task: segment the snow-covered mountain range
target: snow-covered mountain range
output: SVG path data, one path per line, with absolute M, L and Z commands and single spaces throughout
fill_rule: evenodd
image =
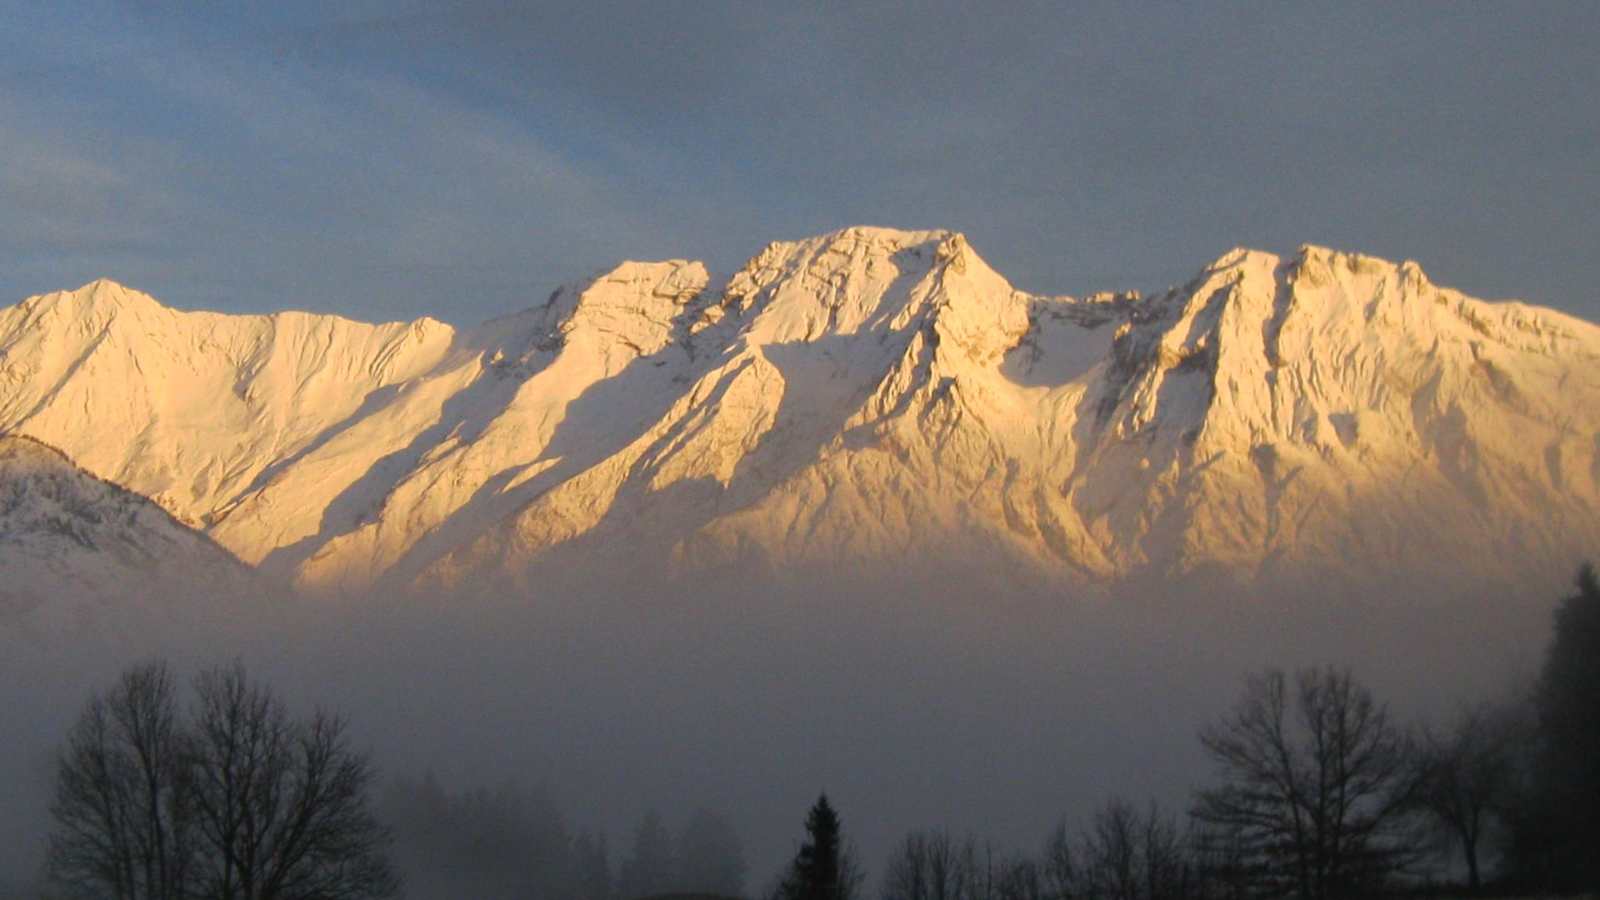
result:
M 1155 296 L 1036 297 L 1011 288 L 957 233 L 854 228 L 807 240 L 771 244 L 730 278 L 715 278 L 697 261 L 628 262 L 504 318 L 464 331 L 431 319 L 377 326 L 298 312 L 253 317 L 177 311 L 107 280 L 0 309 L 0 431 L 44 440 L 93 474 L 148 497 L 246 562 L 312 590 L 392 584 L 448 585 L 489 573 L 530 579 L 544 567 L 622 566 L 667 574 L 720 566 L 895 566 L 933 553 L 1087 585 L 1206 571 L 1246 580 L 1384 569 L 1445 569 L 1506 578 L 1536 566 L 1565 572 L 1600 546 L 1600 327 L 1545 308 L 1479 301 L 1430 283 L 1419 267 L 1308 246 L 1289 259 L 1244 249 L 1226 253 L 1184 286 Z

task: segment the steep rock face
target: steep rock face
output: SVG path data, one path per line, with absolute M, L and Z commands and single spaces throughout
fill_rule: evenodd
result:
M 724 282 L 694 262 L 626 263 L 523 312 L 459 333 L 432 321 L 375 327 L 315 316 L 233 317 L 166 311 L 147 298 L 103 283 L 0 311 L 0 425 L 62 445 L 98 474 L 151 494 L 249 561 L 312 588 L 360 588 L 376 582 L 450 584 L 492 572 L 535 580 L 550 567 L 632 567 L 647 572 L 752 563 L 769 566 L 896 565 L 934 554 L 1084 583 L 1215 569 L 1237 579 L 1439 567 L 1507 577 L 1532 566 L 1566 567 L 1600 543 L 1600 328 L 1545 309 L 1475 300 L 1429 283 L 1419 268 L 1307 246 L 1290 259 L 1241 249 L 1222 256 L 1186 286 L 1157 296 L 1034 297 L 1015 290 L 954 233 L 855 228 L 803 241 L 772 244 Z M 82 410 L 106 415 L 111 428 L 84 429 Z
M 182 525 L 147 499 L 88 474 L 54 449 L 26 437 L 0 436 L 0 597 L 0 620 L 8 629 L 22 620 L 37 626 L 74 626 L 74 616 L 92 615 L 95 602 L 118 605 L 166 602 L 174 592 L 214 592 L 219 596 L 240 596 L 258 586 L 253 573 L 208 538 Z

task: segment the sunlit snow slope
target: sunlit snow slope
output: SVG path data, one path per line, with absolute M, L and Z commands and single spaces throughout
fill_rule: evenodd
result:
M 0 428 L 44 439 L 96 474 L 150 496 L 248 561 L 309 588 L 359 588 L 376 582 L 448 584 L 487 573 L 530 577 L 542 567 L 627 566 L 643 571 L 684 572 L 725 564 L 897 566 L 935 553 L 1082 583 L 1212 570 L 1239 579 L 1433 568 L 1508 577 L 1534 567 L 1569 568 L 1600 545 L 1600 328 L 1544 308 L 1478 301 L 1430 283 L 1418 267 L 1309 247 L 1290 259 L 1241 249 L 1223 256 L 1183 287 L 1158 296 L 1035 297 L 1014 290 L 956 234 L 855 228 L 804 241 L 772 244 L 730 279 L 714 280 L 699 262 L 628 263 L 513 315 L 461 333 L 433 320 L 377 326 L 297 313 L 238 317 L 174 311 L 107 281 L 0 310 Z

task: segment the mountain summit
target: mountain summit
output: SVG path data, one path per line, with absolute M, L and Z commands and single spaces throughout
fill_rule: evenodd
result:
M 1221 256 L 1186 285 L 1156 296 L 1037 297 L 1015 290 L 956 233 L 852 228 L 803 241 L 772 243 L 730 278 L 716 279 L 698 261 L 628 262 L 511 315 L 462 332 L 430 319 L 376 326 L 295 312 L 258 317 L 179 312 L 107 281 L 0 309 L 0 428 L 55 444 L 92 473 L 147 495 L 248 562 L 313 589 L 456 582 L 488 573 L 527 577 L 545 567 L 617 566 L 683 572 L 714 566 L 893 565 L 934 553 L 1083 584 L 1209 570 L 1234 578 L 1315 577 L 1375 568 L 1442 569 L 1509 578 L 1531 566 L 1569 567 L 1600 544 L 1600 328 L 1545 308 L 1479 301 L 1430 283 L 1419 267 L 1308 246 L 1289 258 L 1242 249 Z

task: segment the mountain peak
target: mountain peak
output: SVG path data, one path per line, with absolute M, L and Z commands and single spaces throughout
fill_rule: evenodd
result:
M 95 303 L 122 306 L 142 306 L 161 307 L 162 305 L 150 295 L 111 279 L 102 277 L 89 282 L 71 293 L 75 297 L 91 300 Z
M 1251 266 L 1272 268 L 1280 264 L 1281 258 L 1277 255 L 1269 252 L 1243 246 L 1235 246 L 1220 255 L 1202 269 L 1202 274 L 1238 268 L 1242 266 Z
M 109 277 L 102 276 L 92 280 L 79 288 L 80 291 L 95 290 L 106 290 L 122 292 L 131 292 L 136 290 Z
M 909 252 L 913 255 L 927 255 L 957 233 L 947 230 L 916 230 L 860 225 L 856 225 L 801 239 L 771 242 L 741 268 L 740 273 L 752 273 L 768 267 L 777 259 L 797 256 L 831 258 L 837 264 L 846 260 L 873 257 L 889 257 L 902 252 Z
M 1303 243 L 1297 248 L 1295 256 L 1296 261 L 1311 261 L 1331 264 L 1336 263 L 1344 265 L 1347 269 L 1354 272 L 1383 270 L 1397 268 L 1397 263 L 1384 258 L 1353 251 L 1349 251 L 1317 244 Z
M 957 233 L 947 229 L 908 229 L 869 225 L 853 225 L 794 243 L 802 243 L 813 241 L 834 245 L 855 242 L 864 242 L 899 249 L 915 245 L 942 242 Z
M 151 296 L 108 278 L 98 278 L 70 291 L 59 291 L 33 296 L 20 305 L 27 310 L 49 311 L 80 317 L 92 316 L 98 313 L 114 313 L 124 309 L 157 310 L 165 308 Z
M 564 288 L 552 295 L 545 314 L 546 327 L 564 342 L 589 341 L 606 356 L 605 370 L 610 373 L 635 358 L 655 354 L 687 331 L 681 319 L 689 312 L 688 307 L 706 288 L 711 278 L 702 262 L 675 259 L 655 262 L 625 261 L 581 286 Z
M 1354 276 L 1375 277 L 1397 273 L 1415 286 L 1431 284 L 1417 262 L 1406 260 L 1398 263 L 1384 258 L 1310 243 L 1300 244 L 1292 256 L 1287 258 L 1271 252 L 1242 246 L 1231 248 L 1202 269 L 1200 279 L 1211 273 L 1248 269 L 1263 273 L 1272 272 L 1286 265 L 1299 275 L 1315 273 L 1323 279 L 1340 279 Z

